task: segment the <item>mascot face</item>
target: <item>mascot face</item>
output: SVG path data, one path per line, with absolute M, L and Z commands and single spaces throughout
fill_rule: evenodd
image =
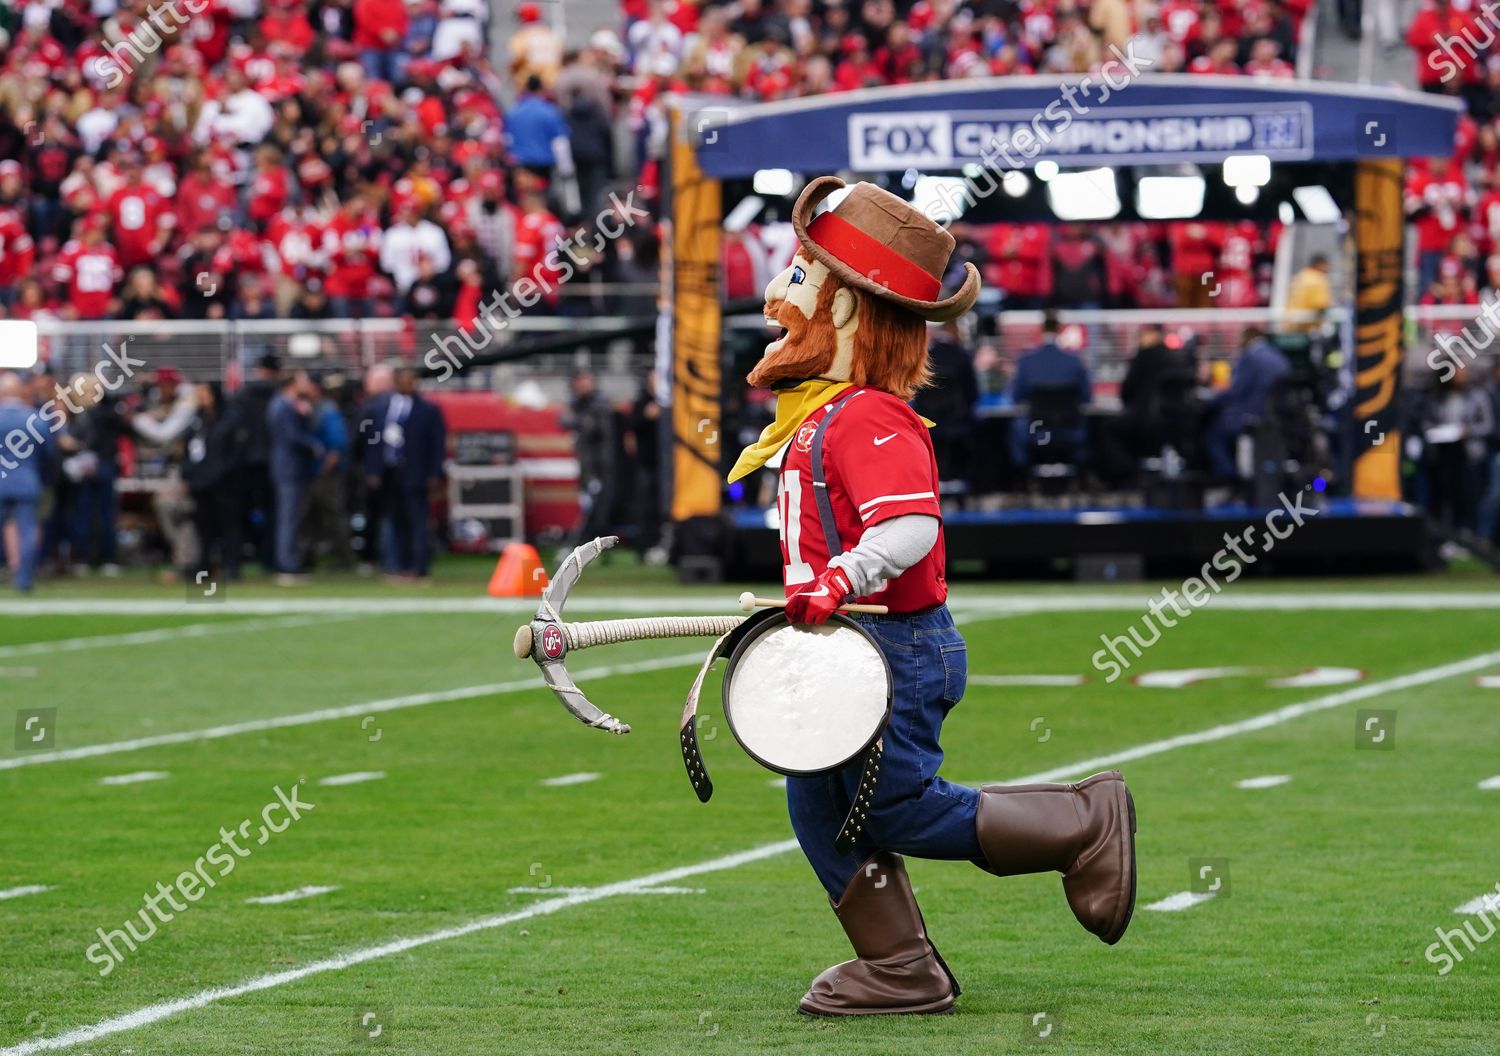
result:
M 907 399 L 929 379 L 925 323 L 919 316 L 848 284 L 825 265 L 800 252 L 787 269 L 770 282 L 765 292 L 764 315 L 768 326 L 782 330 L 782 335 L 767 345 L 762 358 L 746 379 L 752 386 L 772 389 L 785 388 L 804 380 L 818 378 L 875 386 Z
M 782 335 L 767 345 L 762 358 L 747 379 L 752 385 L 774 389 L 813 377 L 850 381 L 854 336 L 859 324 L 859 300 L 855 293 L 824 265 L 799 252 L 790 266 L 770 282 L 765 292 L 764 315 L 768 326 L 782 329 Z

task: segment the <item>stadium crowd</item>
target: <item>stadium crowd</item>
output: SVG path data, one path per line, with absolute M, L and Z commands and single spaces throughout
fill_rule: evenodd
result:
M 485 0 L 88 0 L 32 0 L 0 11 L 0 311 L 17 318 L 95 319 L 333 317 L 392 315 L 469 325 L 482 294 L 524 277 L 560 279 L 543 259 L 566 227 L 597 215 L 613 185 L 638 187 L 645 203 L 658 195 L 666 93 L 687 90 L 763 100 L 945 78 L 1088 70 L 1126 46 L 1162 71 L 1290 77 L 1305 7 L 1303 0 L 1007 3 L 961 0 L 625 0 L 617 26 L 600 27 L 579 50 L 566 50 L 542 3 L 505 5 L 505 27 L 491 27 Z M 1265 303 L 1266 235 L 1211 223 L 1178 230 L 1159 225 L 1108 225 L 1096 231 L 1002 226 L 965 233 L 971 252 L 1019 302 L 1065 306 L 1200 303 L 1188 277 L 1223 266 L 1237 303 Z M 588 252 L 577 270 L 619 282 L 654 281 L 655 232 L 648 226 Z M 563 312 L 568 302 L 554 289 L 530 311 Z M 505 69 L 490 66 L 490 38 L 506 40 Z M 731 246 L 728 283 L 738 274 Z

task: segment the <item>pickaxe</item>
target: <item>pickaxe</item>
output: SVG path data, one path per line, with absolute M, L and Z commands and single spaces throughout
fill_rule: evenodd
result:
M 564 664 L 569 652 L 598 645 L 651 639 L 683 637 L 723 637 L 739 626 L 746 618 L 738 616 L 663 616 L 564 624 L 561 615 L 569 593 L 587 567 L 602 551 L 618 544 L 618 536 L 599 537 L 578 547 L 563 561 L 545 591 L 533 621 L 519 628 L 514 639 L 514 655 L 519 659 L 534 659 L 541 669 L 542 677 L 568 711 L 586 725 L 618 734 L 630 733 L 630 725 L 592 705 L 570 676 Z M 739 597 L 741 610 L 748 612 L 758 607 L 784 606 L 784 601 L 757 598 L 747 592 Z M 883 614 L 888 611 L 885 606 L 851 604 L 842 606 L 843 611 Z
M 517 630 L 513 649 L 518 659 L 532 658 L 541 667 L 542 677 L 568 711 L 586 725 L 618 734 L 630 733 L 630 725 L 594 706 L 574 682 L 564 664 L 571 651 L 604 644 L 672 637 L 721 637 L 741 624 L 743 616 L 664 616 L 564 624 L 561 616 L 568 595 L 586 567 L 604 550 L 617 545 L 619 537 L 607 536 L 579 546 L 562 563 L 544 593 L 534 619 Z

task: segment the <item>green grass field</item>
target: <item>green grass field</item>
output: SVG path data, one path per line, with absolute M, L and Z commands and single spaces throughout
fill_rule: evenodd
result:
M 93 613 L 88 598 L 182 599 L 181 589 L 90 582 L 41 591 L 36 602 L 71 608 L 0 611 L 0 1056 L 54 1050 L 107 1056 L 396 1052 L 432 1054 L 1067 1052 L 1112 1054 L 1495 1053 L 1500 1050 L 1500 940 L 1479 944 L 1444 976 L 1425 954 L 1442 930 L 1479 919 L 1456 911 L 1500 883 L 1499 792 L 1478 787 L 1500 773 L 1500 691 L 1477 680 L 1500 671 L 1500 607 L 1485 608 L 1493 578 L 1239 585 L 1165 634 L 1131 673 L 1224 666 L 1251 670 L 1174 689 L 1103 681 L 1088 657 L 1139 618 L 1147 588 L 953 588 L 970 652 L 970 688 L 946 729 L 947 777 L 968 782 L 1071 777 L 1118 765 L 1132 785 L 1139 812 L 1139 909 L 1122 944 L 1106 949 L 1073 922 L 1055 876 L 997 879 L 963 863 L 908 863 L 933 936 L 965 989 L 953 1016 L 815 1022 L 792 1011 L 810 978 L 848 953 L 846 942 L 791 837 L 779 788 L 717 724 L 716 687 L 705 693 L 705 753 L 718 788 L 711 804 L 695 801 L 676 754 L 675 723 L 704 640 L 609 646 L 573 655 L 569 666 L 598 704 L 635 725 L 629 738 L 604 736 L 577 725 L 508 651 L 517 615 L 441 610 L 443 600 L 481 595 L 485 569 L 460 562 L 431 593 L 401 593 L 351 581 L 286 594 L 249 586 L 234 596 L 267 602 L 268 612 L 205 604 Z M 85 951 L 235 828 L 275 800 L 278 785 L 313 808 L 237 861 L 233 870 L 103 977 Z M 659 595 L 731 604 L 740 587 L 678 592 L 663 575 L 609 568 L 584 586 L 570 619 Z M 1229 885 L 1180 912 L 1146 907 L 1194 887 L 1200 859 Z M 1359 668 L 1359 682 L 1278 688 L 1267 681 L 1316 667 Z M 1395 711 L 1389 749 L 1356 747 L 1360 710 Z M 16 713 L 55 708 L 42 746 L 11 736 Z M 1090 674 L 1080 686 L 993 685 L 997 676 Z M 389 600 L 389 605 L 312 612 L 314 599 Z M 268 905 L 247 900 L 311 887 L 333 890 Z M 1288 776 L 1274 787 L 1238 788 L 1241 780 Z M 1058 611 L 1017 611 L 1038 597 Z M 381 775 L 327 786 L 326 777 Z

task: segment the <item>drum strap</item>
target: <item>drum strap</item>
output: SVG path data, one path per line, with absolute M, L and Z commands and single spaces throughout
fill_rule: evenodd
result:
M 863 389 L 856 389 L 835 404 L 823 418 L 816 429 L 810 451 L 812 483 L 820 521 L 830 558 L 842 554 L 844 550 L 827 485 L 824 457 L 825 432 L 834 419 L 847 404 L 862 393 Z M 841 854 L 850 854 L 863 829 L 874 797 L 883 751 L 883 738 L 878 738 L 865 754 L 859 784 L 844 822 L 835 840 L 835 849 Z M 849 602 L 853 596 L 847 596 L 840 601 Z
M 716 641 L 696 676 L 686 700 L 679 727 L 679 743 L 687 774 L 700 801 L 708 802 L 714 788 L 701 755 L 697 729 L 697 710 L 703 684 L 708 673 L 719 660 L 732 654 L 751 625 L 748 621 Z M 883 739 L 878 737 L 865 754 L 858 786 L 852 800 L 849 811 L 834 842 L 835 848 L 840 854 L 850 854 L 865 827 L 874 796 L 883 753 Z M 827 487 L 823 452 L 825 431 L 839 411 L 864 390 L 857 390 L 836 403 L 817 427 L 810 452 L 812 480 L 819 516 L 830 556 L 842 554 L 843 548 Z

